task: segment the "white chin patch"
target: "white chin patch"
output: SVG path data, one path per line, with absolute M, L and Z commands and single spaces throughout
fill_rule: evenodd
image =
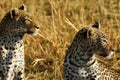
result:
M 36 29 L 34 33 L 31 35 L 35 36 L 39 33 L 39 29 Z
M 113 54 L 113 52 L 112 50 L 106 58 L 108 59 L 111 59 Z

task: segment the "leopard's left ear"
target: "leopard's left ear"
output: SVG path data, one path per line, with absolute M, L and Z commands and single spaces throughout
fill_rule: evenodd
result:
M 12 8 L 10 11 L 10 17 L 11 19 L 15 19 L 17 15 L 17 9 L 16 8 Z
M 22 10 L 26 11 L 26 7 L 23 3 L 19 8 L 21 10 Z
M 79 34 L 85 39 L 90 39 L 94 32 L 95 31 L 91 28 L 85 28 L 81 29 Z
M 95 22 L 92 27 L 99 29 L 100 29 L 100 26 L 98 22 Z

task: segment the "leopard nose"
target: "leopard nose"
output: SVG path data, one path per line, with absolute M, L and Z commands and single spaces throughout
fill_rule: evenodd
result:
M 114 52 L 113 48 L 111 51 Z
M 110 49 L 113 53 L 114 52 L 114 48 L 110 47 Z

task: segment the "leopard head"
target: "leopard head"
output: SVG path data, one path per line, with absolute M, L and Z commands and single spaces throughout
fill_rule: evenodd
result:
M 97 22 L 91 27 L 87 27 L 82 29 L 79 34 L 81 34 L 81 35 L 83 39 L 81 40 L 83 41 L 82 45 L 83 43 L 82 47 L 83 45 L 85 50 L 86 49 L 88 52 L 93 53 L 94 53 L 108 59 L 110 59 L 113 54 L 114 48 L 109 39 L 108 38 L 108 37 L 104 32 L 100 30 L 100 27 L 98 22 Z
M 29 15 L 31 14 L 27 12 L 26 9 L 25 5 L 23 5 L 18 8 L 11 9 L 7 14 L 6 12 L 6 14 L 2 21 L 0 22 L 3 23 L 8 23 L 3 25 L 6 26 L 6 30 L 8 30 L 8 33 L 9 31 L 14 33 L 15 34 L 26 34 L 24 33 L 31 34 L 35 34 L 39 31 L 39 27 L 36 23 L 34 18 L 32 17 L 34 16 Z M 4 26 L 3 28 L 5 28 Z

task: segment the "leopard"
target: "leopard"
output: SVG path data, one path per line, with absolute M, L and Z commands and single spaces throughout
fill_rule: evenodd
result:
M 26 34 L 35 36 L 36 35 L 40 32 L 39 31 L 40 26 L 36 23 L 35 19 L 27 10 L 25 5 L 23 3 L 20 7 L 16 8 L 12 8 L 8 11 L 6 13 L 2 20 L 1 19 L 0 26 L 0 80 L 24 80 L 25 77 L 24 76 L 25 67 L 24 50 L 24 35 Z
M 63 76 L 64 80 L 120 80 L 120 73 L 114 69 L 100 61 L 98 58 L 98 55 L 107 61 L 108 61 L 112 60 L 115 50 L 113 45 L 109 38 L 109 37 L 105 32 L 100 29 L 100 25 L 99 22 L 95 22 L 91 27 L 84 27 L 79 30 L 76 34 L 72 42 L 68 48 L 65 55 L 63 67 Z

